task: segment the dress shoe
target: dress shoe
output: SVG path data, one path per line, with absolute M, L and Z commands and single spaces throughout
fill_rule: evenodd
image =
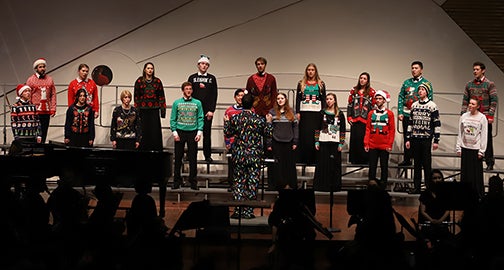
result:
M 487 164 L 486 170 L 489 171 L 493 170 L 494 169 L 494 165 L 493 164 L 489 164 L 488 166 Z
M 199 186 L 198 188 L 197 184 L 191 184 L 190 188 L 193 190 L 197 190 L 195 191 L 199 190 Z
M 172 186 L 172 190 L 180 189 L 180 183 L 176 182 L 174 182 Z
M 206 158 L 205 157 L 205 161 L 208 163 L 212 163 L 213 161 L 214 160 L 210 157 Z
M 229 217 L 232 219 L 239 219 L 240 218 L 239 213 L 235 212 Z
M 411 189 L 408 193 L 409 194 L 420 194 L 420 189 L 413 188 L 415 189 Z
M 397 165 L 399 166 L 411 166 L 412 165 L 411 161 L 407 161 L 406 160 L 402 161 L 402 162 Z

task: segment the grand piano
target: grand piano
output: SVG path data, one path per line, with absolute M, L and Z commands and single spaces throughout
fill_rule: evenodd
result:
M 3 187 L 18 186 L 20 182 L 31 188 L 38 188 L 45 187 L 45 182 L 47 178 L 58 176 L 61 181 L 67 181 L 74 187 L 85 186 L 108 185 L 116 187 L 134 187 L 138 193 L 151 193 L 153 184 L 159 185 L 159 194 L 160 216 L 164 216 L 164 210 L 167 180 L 172 175 L 173 154 L 166 151 L 151 151 L 127 150 L 95 147 L 91 148 L 83 147 L 71 147 L 61 143 L 52 141 L 46 144 L 22 145 L 17 154 L 0 155 L 0 164 L 2 164 L 2 183 Z

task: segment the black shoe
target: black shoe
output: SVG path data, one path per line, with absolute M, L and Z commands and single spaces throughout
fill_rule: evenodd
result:
M 174 182 L 172 186 L 172 190 L 180 189 L 180 183 L 176 182 Z
M 242 218 L 245 219 L 252 219 L 256 218 L 254 214 L 249 214 L 251 215 L 243 215 Z
M 418 189 L 414 188 L 416 189 L 412 189 L 407 193 L 410 194 L 420 194 L 420 189 Z
M 199 186 L 198 188 L 197 184 L 191 184 L 190 188 L 193 190 L 197 190 L 195 191 L 199 190 Z
M 487 164 L 486 170 L 489 171 L 493 170 L 494 168 L 494 164 L 489 164 L 488 166 Z
M 397 165 L 399 166 L 411 166 L 412 165 L 411 161 L 407 161 L 406 160 L 402 161 L 402 162 Z
M 239 213 L 234 212 L 230 217 L 232 219 L 239 219 L 240 217 L 239 218 Z
M 210 157 L 206 158 L 205 157 L 205 161 L 208 163 L 212 163 L 213 161 L 214 160 Z

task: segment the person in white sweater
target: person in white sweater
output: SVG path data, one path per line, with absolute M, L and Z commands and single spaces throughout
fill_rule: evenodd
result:
M 487 141 L 488 123 L 484 114 L 479 111 L 479 107 L 481 106 L 481 101 L 476 98 L 471 98 L 468 104 L 468 111 L 460 116 L 459 125 L 459 129 L 457 138 L 456 151 L 461 158 L 461 181 L 470 184 L 476 194 L 482 199 L 484 192 L 483 167 L 483 160 L 487 146 Z

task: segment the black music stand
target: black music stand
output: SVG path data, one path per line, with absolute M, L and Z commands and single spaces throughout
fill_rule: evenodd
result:
M 333 214 L 334 196 L 334 184 L 331 184 L 330 191 L 330 205 L 329 222 L 329 226 L 328 230 L 331 232 L 341 232 L 341 229 L 333 227 Z
M 466 182 L 452 182 L 442 182 L 437 184 L 437 194 L 442 206 L 447 210 L 452 211 L 453 216 L 452 225 L 452 234 L 455 234 L 455 210 L 463 211 L 477 204 L 478 202 L 478 196 L 475 190 L 472 188 L 470 183 Z
M 315 219 L 316 209 L 314 189 L 281 189 L 277 200 L 275 204 L 271 215 L 275 215 L 295 221 L 303 221 L 302 224 L 307 225 L 321 233 L 329 239 L 332 239 L 333 236 L 330 229 L 323 227 L 322 224 Z M 306 226 L 300 226 L 299 230 L 306 229 Z
M 277 162 L 276 159 L 272 158 L 264 158 L 261 164 L 261 201 L 264 201 L 265 189 L 265 168 L 272 168 L 272 166 L 268 166 Z M 264 214 L 264 210 L 262 207 L 260 210 L 261 216 L 265 215 Z M 268 188 L 271 189 L 271 186 L 270 188 L 268 184 Z M 240 209 L 240 213 L 241 215 L 241 211 Z M 270 172 L 269 175 L 271 175 Z M 270 179 L 267 180 L 270 181 Z

